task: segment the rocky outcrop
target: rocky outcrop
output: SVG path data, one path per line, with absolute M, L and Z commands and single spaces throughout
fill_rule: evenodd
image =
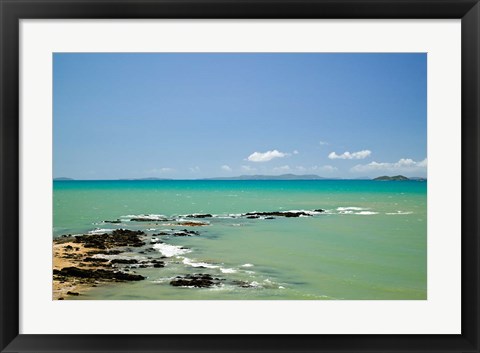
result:
M 53 275 L 61 277 L 73 277 L 87 279 L 109 280 L 132 281 L 136 281 L 143 280 L 146 278 L 140 275 L 128 274 L 123 272 L 100 269 L 93 270 L 87 269 L 81 269 L 77 267 L 67 267 L 60 270 L 53 270 Z
M 207 274 L 189 274 L 184 276 L 178 276 L 170 282 L 170 285 L 177 287 L 190 287 L 205 288 L 209 288 L 218 284 L 220 280 L 214 279 L 211 275 Z
M 134 259 L 113 259 L 109 262 L 112 264 L 137 264 L 138 262 L 138 260 Z
M 85 248 L 90 248 L 105 249 L 110 248 L 131 246 L 134 247 L 140 247 L 146 244 L 139 238 L 146 235 L 143 231 L 134 231 L 123 229 L 117 229 L 110 233 L 98 234 L 87 234 L 75 237 L 75 243 L 82 243 Z
M 290 218 L 290 217 L 311 216 L 311 214 L 301 211 L 287 211 L 283 212 L 279 211 L 274 211 L 272 212 L 250 212 L 243 215 L 247 218 L 256 218 L 268 216 L 285 217 Z
M 183 236 L 197 236 L 201 234 L 197 231 L 190 230 L 186 229 L 181 229 L 183 230 L 178 230 L 164 231 L 154 234 L 151 235 L 154 236 L 176 236 L 174 237 Z M 154 241 L 151 243 L 162 243 L 159 241 Z

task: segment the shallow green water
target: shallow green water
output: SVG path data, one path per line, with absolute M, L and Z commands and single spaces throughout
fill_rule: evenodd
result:
M 162 237 L 166 244 L 187 247 L 190 252 L 166 259 L 166 268 L 134 269 L 137 273 L 148 276 L 147 280 L 134 283 L 122 283 L 95 288 L 78 299 L 426 299 L 427 183 L 414 181 L 321 180 L 317 181 L 54 181 L 54 224 L 53 235 L 84 233 L 96 229 L 111 229 L 118 228 L 141 229 L 150 234 L 173 227 L 151 222 L 128 222 L 128 216 L 146 214 L 163 215 L 173 217 L 194 213 L 212 213 L 215 217 L 207 219 L 209 226 L 189 228 L 202 233 L 195 237 Z M 225 280 L 223 285 L 211 289 L 176 288 L 169 285 L 171 278 L 189 273 L 208 273 Z M 327 212 L 309 217 L 264 219 L 245 219 L 231 215 L 255 211 L 315 210 L 324 208 Z M 250 288 L 243 288 L 230 284 L 234 279 L 250 283 Z M 102 221 L 122 218 L 122 224 L 109 224 Z

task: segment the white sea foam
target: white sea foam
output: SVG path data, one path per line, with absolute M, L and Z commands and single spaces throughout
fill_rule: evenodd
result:
M 191 250 L 182 248 L 181 246 L 172 245 L 163 243 L 157 243 L 159 244 L 154 244 L 153 247 L 154 248 L 160 252 L 163 256 L 170 257 L 182 255 L 191 252 Z
M 207 221 L 200 221 L 188 219 L 182 218 L 180 218 L 176 220 L 179 222 L 185 222 L 197 224 L 202 225 L 208 225 L 211 223 Z
M 220 268 L 220 270 L 222 273 L 231 274 L 229 273 L 234 273 L 238 272 L 238 270 L 230 268 Z
M 248 263 L 241 265 L 241 267 L 252 267 L 255 265 Z
M 110 229 L 96 228 L 96 229 L 89 231 L 88 234 L 101 234 L 113 232 L 116 229 Z
M 150 219 L 159 221 L 167 219 L 168 218 L 164 215 L 158 214 L 142 214 L 138 215 L 130 215 L 122 216 L 120 217 L 122 221 L 128 221 L 133 218 L 139 219 L 143 219 L 150 220 Z
M 311 210 L 307 210 L 302 209 L 298 210 L 294 210 L 280 211 L 282 213 L 298 213 L 302 212 L 306 214 L 311 216 L 318 215 L 322 214 L 324 212 L 319 212 Z
M 211 269 L 215 268 L 219 268 L 219 266 L 210 264 L 203 262 L 195 262 L 192 260 L 188 258 L 184 258 L 183 261 L 184 264 L 194 267 L 198 267 L 211 268 Z
M 358 215 L 373 215 L 378 214 L 378 212 L 366 211 L 362 211 L 360 212 L 356 212 L 353 214 Z
M 413 214 L 413 212 L 409 211 L 396 211 L 398 212 L 386 213 L 386 215 L 406 215 Z
M 339 207 L 338 206 L 337 211 L 359 211 L 368 209 L 369 208 L 355 207 Z

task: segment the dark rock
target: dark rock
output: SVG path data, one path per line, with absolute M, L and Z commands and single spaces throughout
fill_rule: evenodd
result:
M 70 245 L 68 245 L 64 247 L 65 250 L 72 251 L 73 249 L 74 248 Z
M 107 262 L 110 260 L 103 258 L 96 258 L 88 257 L 83 260 L 86 262 L 95 262 L 100 263 Z
M 323 209 L 316 209 L 313 211 L 318 212 L 322 213 L 326 211 Z
M 71 277 L 90 279 L 109 280 L 131 281 L 135 281 L 144 280 L 145 277 L 138 275 L 134 275 L 125 273 L 101 269 L 94 270 L 82 269 L 75 267 L 67 267 L 60 270 L 53 269 L 53 274 L 58 276 Z
M 141 217 L 143 218 L 131 218 L 130 221 L 135 222 L 154 222 L 163 221 L 167 221 L 167 219 L 148 218 L 144 217 L 146 218 Z
M 260 216 L 268 216 L 287 217 L 287 218 L 294 217 L 307 216 L 311 216 L 311 215 L 305 212 L 301 211 L 287 211 L 283 212 L 277 211 L 273 211 L 275 212 L 250 212 L 243 215 L 247 217 L 245 218 L 257 218 Z
M 85 248 L 92 248 L 105 249 L 109 248 L 130 246 L 135 247 L 139 247 L 145 245 L 145 243 L 141 241 L 140 236 L 145 236 L 145 233 L 141 231 L 134 231 L 123 229 L 117 229 L 110 233 L 98 234 L 87 234 L 75 237 L 75 243 L 83 243 Z
M 275 217 L 268 216 L 270 217 L 265 217 L 266 221 L 267 220 L 275 219 Z
M 138 260 L 134 259 L 112 259 L 111 262 L 111 264 L 137 264 L 138 262 Z
M 188 215 L 185 217 L 192 218 L 210 218 L 213 216 L 210 214 L 191 214 L 193 215 Z
M 179 236 L 194 236 L 199 235 L 199 233 L 195 231 L 191 231 L 184 229 L 183 230 L 174 232 L 172 235 L 176 237 Z
M 232 281 L 232 283 L 239 286 L 239 287 L 246 288 L 251 288 L 253 287 L 249 282 L 240 280 L 236 280 Z
M 174 230 L 170 232 L 162 232 L 155 234 L 152 235 L 155 236 L 164 236 L 166 235 L 178 237 L 179 236 L 195 236 L 200 235 L 200 233 L 196 231 L 185 229 L 181 229 L 183 230 Z M 163 243 L 160 241 L 153 241 L 156 243 Z
M 121 221 L 117 219 L 118 220 L 105 220 L 104 223 L 109 223 L 116 224 L 121 223 Z
M 212 276 L 208 274 L 189 274 L 182 277 L 178 276 L 170 282 L 170 285 L 177 287 L 187 287 L 208 288 L 218 284 L 218 281 L 214 280 Z
M 245 218 L 252 219 L 257 219 L 261 217 L 257 215 L 256 215 L 249 215 Z
M 77 292 L 73 292 L 69 291 L 68 290 L 67 295 L 78 296 L 79 296 L 79 293 Z

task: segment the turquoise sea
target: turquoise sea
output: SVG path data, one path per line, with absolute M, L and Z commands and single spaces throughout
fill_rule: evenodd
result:
M 54 181 L 53 206 L 53 236 L 105 232 L 116 228 L 141 229 L 149 235 L 174 228 L 199 231 L 200 235 L 188 237 L 164 236 L 155 251 L 167 257 L 165 268 L 138 268 L 133 271 L 148 277 L 145 281 L 112 284 L 95 288 L 77 299 L 145 299 L 149 300 L 168 299 L 289 299 L 302 300 L 345 299 L 350 300 L 427 299 L 427 182 L 415 181 L 330 180 L 295 181 L 240 181 L 161 180 L 157 181 Z M 207 273 L 226 280 L 213 288 L 183 288 L 170 286 L 170 280 L 176 276 L 197 273 Z M 286 218 L 282 217 L 249 219 L 240 215 L 249 212 L 289 211 L 304 210 L 310 212 L 311 216 Z M 209 224 L 201 227 L 180 227 L 160 220 L 164 218 L 183 220 L 187 214 L 208 213 L 213 217 L 198 220 Z M 129 221 L 135 217 L 159 218 L 158 222 L 139 222 Z M 232 285 L 232 281 L 249 284 L 244 287 Z M 117 224 L 103 222 L 118 219 L 122 222 Z M 311 212 L 322 208 L 325 212 Z

